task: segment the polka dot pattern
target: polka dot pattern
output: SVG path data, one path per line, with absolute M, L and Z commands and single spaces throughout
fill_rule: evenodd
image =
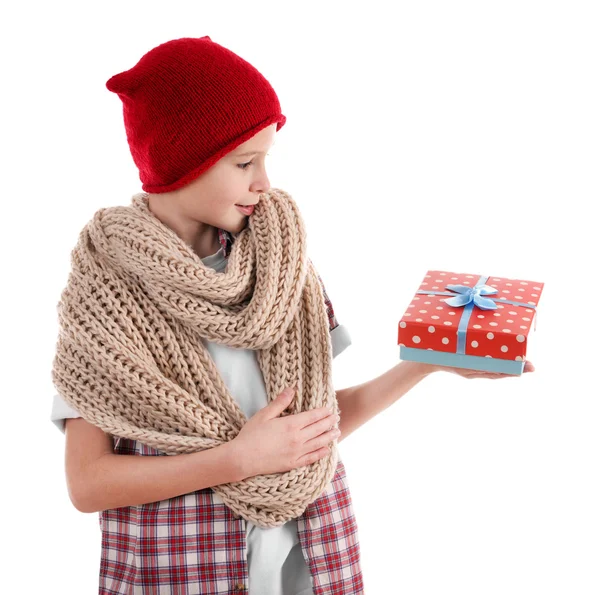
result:
M 491 277 L 486 280 L 486 285 L 494 287 L 498 292 L 487 297 L 494 298 L 498 308 L 493 310 L 482 310 L 474 306 L 468 322 L 465 345 L 465 354 L 469 355 L 517 361 L 525 361 L 528 334 L 534 320 L 535 312 L 531 305 L 537 306 L 544 284 L 540 282 L 506 278 Z M 398 344 L 420 349 L 456 353 L 458 344 L 458 329 L 465 307 L 456 308 L 444 303 L 450 296 L 423 293 L 415 295 L 399 323 L 398 330 Z M 479 275 L 469 275 L 460 273 L 434 270 L 428 271 L 418 291 L 440 291 L 449 292 L 445 285 L 453 284 L 473 287 L 479 280 Z M 529 304 L 529 307 L 498 303 L 503 296 L 505 300 Z M 411 317 L 411 311 L 418 312 L 419 318 Z

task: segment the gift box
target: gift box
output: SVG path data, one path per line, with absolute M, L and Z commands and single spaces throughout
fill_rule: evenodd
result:
M 524 369 L 529 331 L 535 324 L 538 304 L 544 283 L 534 281 L 439 271 L 427 271 L 423 281 L 399 323 L 398 330 L 398 343 L 400 347 L 400 359 L 447 366 L 520 375 Z

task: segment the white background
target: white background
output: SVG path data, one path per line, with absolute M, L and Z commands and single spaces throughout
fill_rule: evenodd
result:
M 80 514 L 69 501 L 64 476 L 64 437 L 49 420 L 53 389 L 50 372 L 58 328 L 55 308 L 70 268 L 69 256 L 80 230 L 98 208 L 126 203 L 142 188 L 125 138 L 120 99 L 104 87 L 109 76 L 131 68 L 146 51 L 171 38 L 209 36 L 255 65 L 274 86 L 287 119 L 269 159 L 271 184 L 292 193 L 306 219 L 310 254 L 323 279 L 338 319 L 350 329 L 354 344 L 334 362 L 336 389 L 369 381 L 398 363 L 397 325 L 427 269 L 520 278 L 546 283 L 527 352 L 537 371 L 518 378 L 468 380 L 446 372 L 432 375 L 341 443 L 359 529 L 367 595 L 599 594 L 600 578 L 598 327 L 598 218 L 600 137 L 599 32 L 598 3 L 572 1 L 300 3 L 230 2 L 28 2 L 5 9 L 2 21 L 2 222 L 5 408 L 3 505 L 4 567 L 2 582 L 8 593 L 92 594 L 96 592 L 101 542 L 97 514 Z

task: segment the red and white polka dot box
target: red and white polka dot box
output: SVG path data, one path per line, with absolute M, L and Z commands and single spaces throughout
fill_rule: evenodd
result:
M 536 316 L 538 303 L 544 284 L 540 282 L 483 275 L 467 274 L 430 270 L 426 275 L 416 294 L 399 323 L 398 330 L 398 343 L 400 347 L 400 359 L 447 366 L 489 371 L 518 375 L 522 373 L 526 357 L 528 335 Z

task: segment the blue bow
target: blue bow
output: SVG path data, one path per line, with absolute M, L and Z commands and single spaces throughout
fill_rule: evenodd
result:
M 481 296 L 497 293 L 496 289 L 484 284 L 490 276 L 482 275 L 474 287 L 470 287 L 462 285 L 449 285 L 444 288 L 458 294 L 444 300 L 448 305 L 455 307 L 465 306 L 458 327 L 457 354 L 465 354 L 467 329 L 469 320 L 474 306 L 478 306 L 481 310 L 492 310 L 498 307 L 493 299 L 487 299 Z M 517 301 L 505 300 L 501 298 L 503 304 L 508 304 L 534 309 L 536 309 L 535 305 Z M 447 292 L 418 290 L 416 294 L 439 295 L 454 295 Z
M 477 283 L 474 287 L 470 287 L 462 285 L 447 285 L 446 288 L 460 295 L 443 300 L 449 305 L 455 307 L 461 307 L 472 302 L 482 310 L 490 310 L 497 309 L 497 305 L 493 300 L 482 297 L 484 295 L 489 295 L 497 293 L 497 289 L 481 283 Z

